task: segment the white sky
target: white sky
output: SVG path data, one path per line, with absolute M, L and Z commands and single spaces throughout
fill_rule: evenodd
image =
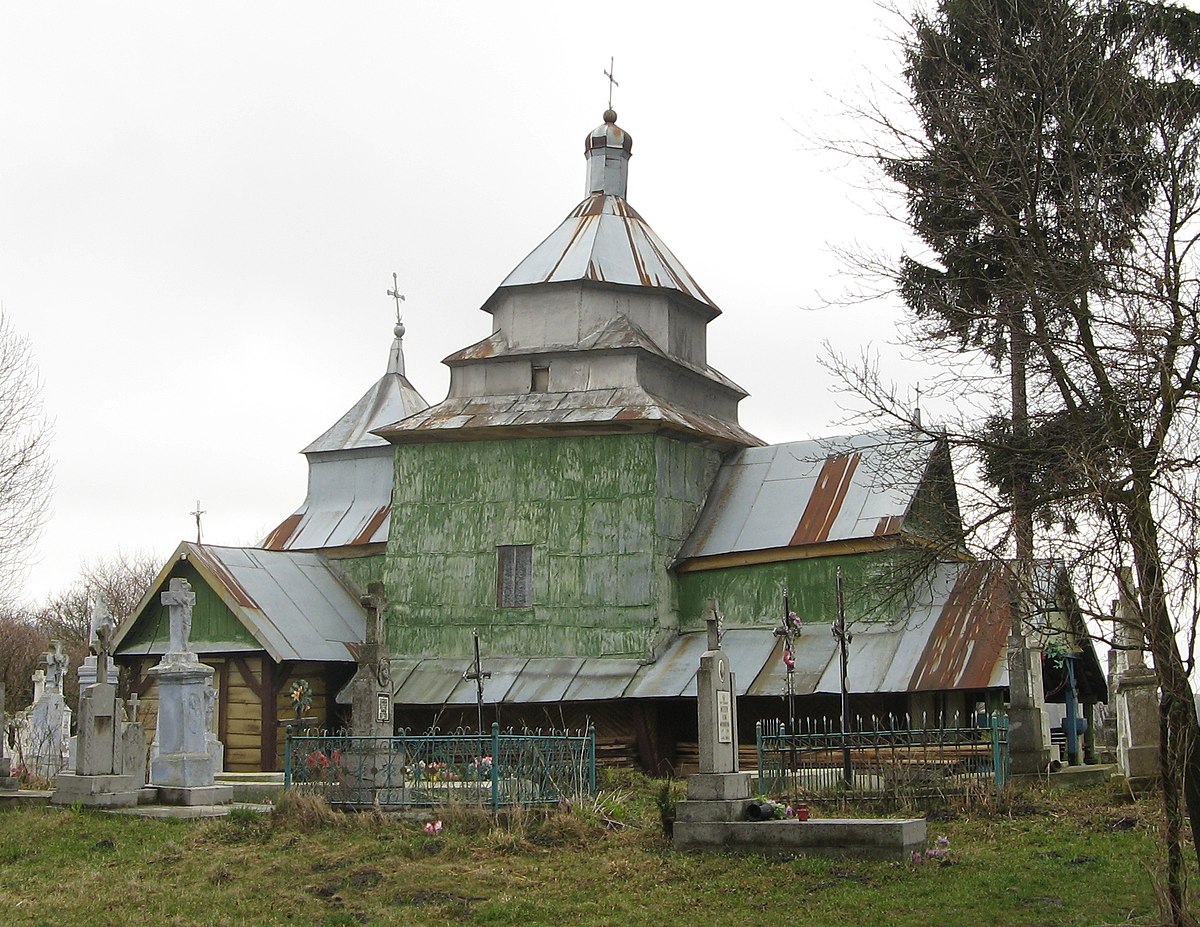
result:
M 874 214 L 870 196 L 796 128 L 836 134 L 834 115 L 872 79 L 897 83 L 896 51 L 884 38 L 894 25 L 871 0 L 824 4 L 472 3 L 7 3 L 0 13 L 0 303 L 34 347 L 54 428 L 55 508 L 25 587 L 30 601 L 71 582 L 82 560 L 142 548 L 164 556 L 195 531 L 189 514 L 200 499 L 209 543 L 253 544 L 304 500 L 307 469 L 299 450 L 328 427 L 383 373 L 395 314 L 385 293 L 396 270 L 405 294 L 407 374 L 430 403 L 444 398 L 449 378 L 440 358 L 489 334 L 491 318 L 477 307 L 584 195 L 583 137 L 600 122 L 609 90 L 602 71 L 615 55 L 619 122 L 634 138 L 628 198 L 725 313 L 709 327 L 709 361 L 752 393 L 742 405 L 742 424 L 769 442 L 838 431 L 830 378 L 814 361 L 825 338 L 853 356 L 862 344 L 893 338 L 888 309 L 818 308 L 848 287 L 827 245 L 895 239 L 898 229 Z

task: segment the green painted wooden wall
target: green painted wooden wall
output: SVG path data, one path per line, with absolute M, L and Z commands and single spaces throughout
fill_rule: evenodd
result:
M 191 644 L 235 643 L 261 650 L 261 646 L 199 574 L 189 561 L 177 561 L 169 576 L 188 579 L 196 598 L 193 610 L 190 640 Z M 169 622 L 168 609 L 155 597 L 144 609 L 122 641 L 119 649 L 120 653 L 133 653 L 158 643 L 169 642 Z
M 678 596 L 670 564 L 697 517 L 720 460 L 719 453 L 690 442 L 648 434 L 541 438 L 398 446 L 396 453 L 392 520 L 384 573 L 389 598 L 388 633 L 393 655 L 468 655 L 472 629 L 478 627 L 490 653 L 521 655 L 644 656 L 677 628 Z M 533 607 L 504 610 L 496 606 L 496 546 L 533 545 Z

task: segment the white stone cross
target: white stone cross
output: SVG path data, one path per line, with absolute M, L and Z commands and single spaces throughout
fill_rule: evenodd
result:
M 137 718 L 137 712 L 140 699 L 136 691 L 132 691 L 127 703 L 129 708 L 129 716 L 128 720 L 131 722 L 136 722 Z
M 170 579 L 169 589 L 160 594 L 161 603 L 169 608 L 170 645 L 168 651 L 176 653 L 187 652 L 191 629 L 192 611 L 195 601 L 195 596 L 187 580 L 179 577 Z

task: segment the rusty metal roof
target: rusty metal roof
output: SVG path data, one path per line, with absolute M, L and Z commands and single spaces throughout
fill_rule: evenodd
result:
M 347 586 L 325 558 L 317 554 L 212 546 L 185 542 L 180 545 L 140 604 L 119 628 L 115 639 L 118 644 L 146 608 L 158 599 L 175 562 L 185 558 L 276 662 L 301 660 L 331 662 L 353 662 L 347 644 L 364 640 L 366 620 L 356 594 Z M 165 637 L 143 652 L 156 654 L 165 652 L 168 642 Z
M 306 499 L 299 509 L 271 531 L 260 546 L 268 550 L 312 550 L 386 543 L 388 537 L 393 473 L 392 448 L 386 445 L 333 454 L 319 453 L 309 455 L 309 484 Z
M 572 210 L 563 222 L 502 281 L 500 288 L 568 281 L 587 280 L 594 282 L 674 290 L 706 306 L 712 318 L 720 312 L 680 262 L 636 211 L 619 195 L 591 194 Z M 490 309 L 491 299 L 483 308 Z
M 1005 565 L 993 562 L 965 563 L 939 563 L 928 575 L 914 583 L 915 601 L 902 620 L 892 623 L 857 622 L 851 625 L 853 636 L 848 655 L 848 687 L 851 692 L 910 692 L 956 689 L 981 689 L 1007 686 L 1006 643 L 1010 622 Z M 826 623 L 806 626 L 794 652 L 796 663 L 793 681 L 797 694 L 840 693 L 840 662 L 836 643 Z M 750 695 L 779 695 L 784 691 L 786 674 L 778 645 L 747 688 Z
M 678 560 L 740 552 L 802 546 L 829 541 L 898 535 L 938 442 L 911 432 L 883 432 L 870 434 L 755 447 L 739 451 L 723 464 L 694 531 L 681 549 Z
M 506 430 L 525 435 L 543 433 L 561 435 L 571 432 L 572 425 L 579 433 L 645 430 L 674 430 L 737 446 L 758 445 L 760 440 L 734 423 L 677 407 L 637 387 L 616 389 L 566 392 L 544 392 L 470 398 L 452 398 L 375 432 L 394 442 L 444 440 L 467 440 L 479 437 L 500 437 L 496 432 Z

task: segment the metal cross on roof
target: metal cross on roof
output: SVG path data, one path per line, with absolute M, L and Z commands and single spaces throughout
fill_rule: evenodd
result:
M 201 516 L 207 512 L 200 508 L 200 501 L 197 499 L 196 509 L 190 513 L 194 517 L 196 524 L 196 543 L 201 544 Z
M 396 304 L 397 323 L 401 322 L 401 312 L 400 303 L 405 300 L 405 296 L 399 292 L 398 285 L 398 276 L 394 271 L 393 276 L 393 288 L 387 291 L 387 295 L 393 298 Z
M 613 75 L 614 67 L 614 59 L 610 56 L 610 68 L 603 71 L 604 75 L 608 78 L 610 86 L 609 88 L 608 109 L 612 110 L 612 91 L 614 86 L 620 86 Z

